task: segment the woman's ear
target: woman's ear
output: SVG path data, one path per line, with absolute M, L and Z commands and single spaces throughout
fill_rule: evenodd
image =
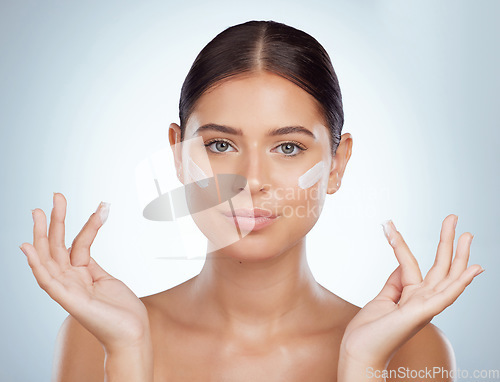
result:
M 169 127 L 169 140 L 171 148 L 173 152 L 174 160 L 177 176 L 180 182 L 184 185 L 183 174 L 182 159 L 181 130 L 180 126 L 175 123 L 171 123 Z
M 352 147 L 353 141 L 351 133 L 345 133 L 341 135 L 341 140 L 337 148 L 335 155 L 332 159 L 332 163 L 328 183 L 327 193 L 330 194 L 337 192 L 340 187 L 342 178 L 348 161 L 349 161 L 352 151 Z

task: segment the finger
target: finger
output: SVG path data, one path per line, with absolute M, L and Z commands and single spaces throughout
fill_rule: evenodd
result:
M 70 261 L 68 252 L 65 246 L 65 224 L 64 222 L 66 214 L 66 207 L 67 203 L 63 194 L 58 193 L 54 193 L 53 198 L 53 206 L 49 228 L 48 238 L 51 256 L 62 266 L 66 267 L 70 266 Z
M 106 220 L 109 212 L 109 203 L 101 202 L 95 212 L 90 217 L 80 232 L 75 238 L 71 246 L 70 261 L 73 266 L 88 266 L 90 261 L 90 248 L 100 228 Z
M 440 282 L 434 286 L 434 289 L 439 292 L 443 290 L 449 286 L 453 282 L 458 279 L 467 268 L 467 264 L 469 259 L 470 250 L 470 246 L 473 236 L 469 233 L 463 233 L 459 238 L 455 258 L 452 263 L 448 276 Z
M 33 220 L 34 224 L 33 229 L 33 245 L 36 250 L 37 254 L 39 258 L 40 262 L 45 263 L 51 258 L 50 253 L 50 248 L 47 236 L 47 230 L 46 217 L 44 211 L 40 209 L 36 208 L 32 211 Z
M 460 236 L 457 247 L 456 254 L 450 269 L 449 275 L 450 279 L 456 280 L 465 270 L 467 268 L 467 264 L 469 260 L 470 254 L 470 248 L 473 237 L 474 236 L 470 233 L 465 233 Z
M 480 265 L 476 264 L 467 268 L 460 276 L 460 277 L 453 282 L 446 288 L 429 299 L 429 305 L 432 311 L 430 312 L 433 316 L 440 313 L 454 302 L 477 275 L 481 274 L 484 270 Z
M 55 273 L 55 278 L 53 273 L 47 268 L 47 264 L 53 264 L 57 265 L 54 260 L 51 259 L 48 263 L 44 263 L 41 261 L 36 248 L 29 244 L 23 243 L 20 247 L 23 252 L 27 257 L 28 263 L 39 286 L 48 293 L 50 297 L 59 302 L 64 297 L 65 293 L 64 287 L 56 278 L 60 273 Z
M 396 228 L 392 220 L 387 220 L 382 223 L 385 235 L 389 243 L 393 248 L 397 259 L 401 267 L 401 280 L 403 287 L 415 284 L 422 282 L 422 277 L 418 263 L 403 238 L 401 234 Z
M 101 267 L 99 266 L 95 260 L 91 257 L 90 256 L 89 266 L 88 264 L 88 269 L 92 277 L 94 282 L 100 281 L 101 280 L 110 278 L 114 278 Z
M 61 274 L 62 270 L 60 265 L 51 258 L 49 257 L 46 261 L 42 261 L 42 260 L 35 247 L 29 243 L 23 243 L 23 244 L 19 246 L 25 255 L 27 256 L 26 252 L 28 249 L 31 253 L 35 253 L 38 259 L 38 261 L 42 263 L 42 264 L 52 277 L 57 277 Z
M 455 236 L 455 229 L 458 218 L 459 217 L 450 213 L 443 221 L 440 236 L 440 240 L 438 246 L 435 260 L 433 265 L 425 277 L 425 282 L 430 285 L 435 285 L 442 280 L 448 275 L 453 256 L 453 244 Z
M 401 266 L 398 266 L 391 274 L 380 292 L 375 298 L 379 300 L 389 300 L 397 303 L 400 299 L 403 288 L 401 281 Z

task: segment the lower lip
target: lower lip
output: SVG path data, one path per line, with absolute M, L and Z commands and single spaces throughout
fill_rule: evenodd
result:
M 252 231 L 257 231 L 262 229 L 272 224 L 277 218 L 259 217 L 255 218 L 249 217 L 236 216 L 237 223 L 240 229 L 247 232 Z M 235 224 L 235 216 L 230 216 L 224 215 L 228 220 Z

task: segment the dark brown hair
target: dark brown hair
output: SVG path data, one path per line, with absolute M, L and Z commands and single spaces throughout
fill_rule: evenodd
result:
M 181 141 L 184 137 L 185 125 L 194 108 L 196 102 L 203 93 L 222 80 L 241 74 L 264 70 L 281 76 L 295 83 L 314 97 L 319 105 L 331 134 L 332 155 L 335 155 L 340 140 L 344 119 L 341 93 L 337 77 L 328 54 L 319 42 L 307 33 L 282 23 L 271 21 L 249 21 L 228 28 L 221 32 L 206 45 L 197 56 L 182 86 L 179 109 Z

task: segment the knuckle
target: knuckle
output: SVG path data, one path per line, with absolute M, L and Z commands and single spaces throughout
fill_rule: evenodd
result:
M 54 252 L 57 250 L 65 249 L 65 245 L 59 241 L 53 240 L 53 241 L 50 246 L 51 248 L 50 255 L 53 256 L 54 256 Z
M 96 214 L 92 214 L 94 215 L 89 220 L 89 230 L 95 233 L 97 232 L 102 224 L 101 223 L 100 217 Z
M 439 246 L 441 246 L 445 245 L 449 242 L 449 238 L 447 236 L 443 235 L 441 235 L 439 241 Z
M 96 226 L 100 226 L 101 224 L 101 220 L 100 215 L 96 212 L 95 211 L 92 215 L 92 219 L 93 223 L 95 223 Z
M 391 243 L 395 246 L 397 246 L 401 245 L 403 240 L 402 239 L 401 235 L 398 233 L 397 233 L 393 235 L 391 239 Z
M 90 222 L 95 223 L 98 219 L 98 214 L 95 212 L 91 214 L 89 221 L 92 221 Z
M 45 280 L 41 280 L 37 279 L 37 282 L 40 287 L 41 288 L 46 291 L 47 291 L 48 285 L 48 284 Z

